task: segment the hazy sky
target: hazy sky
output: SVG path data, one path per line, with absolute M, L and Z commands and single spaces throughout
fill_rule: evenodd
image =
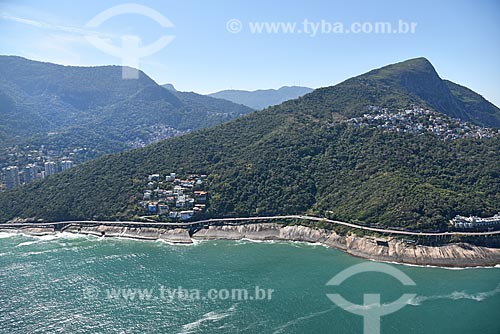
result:
M 171 82 L 179 89 L 207 93 L 229 88 L 244 89 L 277 88 L 284 85 L 300 85 L 314 87 L 329 86 L 377 67 L 415 57 L 426 56 L 434 65 L 440 76 L 473 89 L 500 106 L 500 1 L 280 1 L 145 1 L 135 2 L 158 12 L 162 18 L 156 20 L 136 12 L 112 15 L 101 22 L 88 22 L 102 11 L 127 2 L 102 0 L 68 1 L 0 0 L 0 54 L 17 55 L 32 59 L 68 65 L 105 65 L 122 63 L 121 55 L 111 55 L 91 44 L 85 36 L 96 36 L 118 48 L 122 47 L 123 36 L 137 36 L 146 47 L 164 35 L 175 36 L 170 43 L 155 53 L 139 58 L 139 67 L 160 84 Z M 402 34 L 364 33 L 338 33 L 339 22 L 348 31 L 356 23 L 364 24 L 367 31 L 378 22 L 389 22 L 392 28 L 399 28 L 399 20 L 416 23 L 415 32 Z M 296 24 L 294 32 L 252 33 L 255 22 L 287 22 Z M 313 24 L 325 22 L 323 30 L 313 34 L 312 26 L 304 27 L 304 19 Z M 336 33 L 328 33 L 327 23 L 336 24 Z M 169 19 L 173 27 L 162 26 L 163 18 Z

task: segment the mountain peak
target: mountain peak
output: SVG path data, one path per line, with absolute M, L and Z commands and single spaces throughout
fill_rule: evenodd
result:
M 431 107 L 435 110 L 466 121 L 474 121 L 476 118 L 469 114 L 460 104 L 451 92 L 447 84 L 441 79 L 430 61 L 423 57 L 420 57 L 393 64 L 376 69 L 358 77 L 362 81 L 366 80 L 370 82 L 383 85 L 391 91 L 398 92 L 409 97 L 410 101 L 421 103 L 417 100 L 423 100 L 427 106 Z
M 335 86 L 318 89 L 304 97 L 305 102 L 316 101 L 317 108 L 309 108 L 309 113 L 318 117 L 331 117 L 331 111 L 346 117 L 356 117 L 365 113 L 368 106 L 374 105 L 392 108 L 404 108 L 411 104 L 416 104 L 450 116 L 456 118 L 483 126 L 500 127 L 500 110 L 476 93 L 458 85 L 441 79 L 429 60 L 423 57 L 419 57 L 379 68 L 345 81 Z
M 410 68 L 425 68 L 434 69 L 433 65 L 431 63 L 427 58 L 423 57 L 416 57 L 418 58 L 414 58 L 410 59 L 397 63 L 387 66 L 395 66 L 397 65 L 406 66 Z
M 363 77 L 367 77 L 371 79 L 375 79 L 385 81 L 392 81 L 395 83 L 404 85 L 404 81 L 410 80 L 420 76 L 424 80 L 441 80 L 435 69 L 429 60 L 423 57 L 411 59 L 405 61 L 385 66 L 371 71 L 361 76 Z
M 165 83 L 167 84 L 162 85 L 162 87 L 170 91 L 176 92 L 177 91 L 174 86 L 174 85 L 170 83 Z

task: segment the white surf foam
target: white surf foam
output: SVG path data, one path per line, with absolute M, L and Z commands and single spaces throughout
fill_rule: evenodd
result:
M 434 268 L 450 270 L 459 270 L 480 269 L 485 269 L 500 268 L 500 264 L 498 264 L 494 266 L 482 266 L 460 267 L 449 267 L 443 266 L 427 265 L 423 265 L 404 263 L 392 261 L 386 261 L 371 259 L 367 259 L 367 260 L 375 262 L 379 262 L 397 265 L 407 266 L 408 267 L 429 268 Z
M 4 232 L 0 232 L 0 239 L 8 238 L 18 236 L 20 235 L 18 233 Z
M 192 246 L 194 245 L 194 241 L 195 240 L 191 239 L 192 243 L 180 243 L 172 242 L 167 240 L 161 239 L 156 239 L 155 242 L 156 242 L 169 245 L 172 246 Z
M 15 247 L 19 247 L 26 246 L 38 243 L 38 240 L 34 240 L 36 241 L 30 241 L 22 242 L 15 246 Z
M 193 322 L 183 325 L 180 334 L 187 334 L 196 332 L 201 325 L 206 322 L 216 322 L 228 317 L 236 310 L 236 303 L 228 309 L 224 311 L 220 312 L 213 311 L 206 313 L 200 318 Z
M 468 293 L 464 291 L 455 291 L 449 294 L 442 295 L 424 296 L 417 296 L 408 302 L 409 305 L 418 306 L 425 302 L 430 301 L 442 299 L 457 300 L 464 299 L 473 300 L 479 302 L 494 296 L 500 292 L 500 284 L 494 289 L 489 291 L 474 293 Z

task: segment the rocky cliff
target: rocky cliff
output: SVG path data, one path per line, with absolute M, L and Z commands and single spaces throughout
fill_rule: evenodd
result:
M 190 244 L 192 242 L 187 229 L 164 229 L 144 227 L 132 227 L 110 226 L 98 225 L 100 226 L 71 226 L 65 229 L 65 232 L 98 236 L 109 237 L 117 237 L 138 239 L 151 240 L 161 240 L 174 243 L 181 243 Z
M 116 237 L 149 240 L 162 240 L 168 242 L 174 243 L 191 244 L 192 242 L 188 230 L 184 229 L 164 229 L 158 228 L 136 227 L 107 226 L 103 225 L 91 226 L 85 226 L 71 225 L 64 229 L 64 232 L 85 235 L 92 235 L 100 237 Z M 0 225 L 0 232 L 19 233 L 36 236 L 48 235 L 58 233 L 51 227 L 26 227 L 17 229 L 9 228 L 2 228 Z
M 421 265 L 457 267 L 488 266 L 500 264 L 500 249 L 474 246 L 469 244 L 452 244 L 436 247 L 416 245 L 391 238 L 384 239 L 365 237 L 358 237 L 354 235 L 342 236 L 327 230 L 322 230 L 301 226 L 282 226 L 275 224 L 253 224 L 251 225 L 229 226 L 211 226 L 207 229 L 201 230 L 194 234 L 192 238 L 201 240 L 224 239 L 237 240 L 241 239 L 266 240 L 283 240 L 321 243 L 329 247 L 340 249 L 352 255 L 375 260 Z
M 173 243 L 191 244 L 195 240 L 236 240 L 247 239 L 265 241 L 278 240 L 320 243 L 326 246 L 342 250 L 349 254 L 359 257 L 381 261 L 404 263 L 408 264 L 456 267 L 492 266 L 500 264 L 500 249 L 476 246 L 464 243 L 455 243 L 436 247 L 417 245 L 393 238 L 358 237 L 354 235 L 342 236 L 331 231 L 322 229 L 316 229 L 299 225 L 285 226 L 273 223 L 266 224 L 228 225 L 211 226 L 197 231 L 191 237 L 187 229 L 169 229 L 142 227 L 100 226 L 84 226 L 72 225 L 64 229 L 65 232 L 106 237 L 117 237 L 147 240 L 161 240 Z M 32 235 L 44 235 L 56 233 L 53 228 L 31 227 L 16 230 L 0 228 L 0 231 L 14 232 Z

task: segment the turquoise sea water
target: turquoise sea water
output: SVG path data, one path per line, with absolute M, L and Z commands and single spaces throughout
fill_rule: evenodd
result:
M 0 234 L 0 333 L 363 333 L 363 318 L 337 306 L 325 295 L 337 292 L 353 303 L 362 304 L 364 293 L 380 293 L 382 303 L 389 303 L 406 293 L 417 293 L 416 297 L 398 312 L 381 317 L 380 333 L 500 333 L 500 268 L 490 268 L 457 270 L 390 265 L 411 277 L 416 286 L 404 286 L 398 280 L 381 273 L 360 273 L 343 282 L 340 286 L 326 286 L 329 280 L 344 269 L 366 261 L 323 246 L 300 243 L 269 243 L 218 241 L 202 242 L 189 246 L 121 239 L 86 237 L 67 235 L 34 237 Z M 227 296 L 235 289 L 246 289 L 253 300 Z M 274 291 L 262 298 L 269 289 Z

